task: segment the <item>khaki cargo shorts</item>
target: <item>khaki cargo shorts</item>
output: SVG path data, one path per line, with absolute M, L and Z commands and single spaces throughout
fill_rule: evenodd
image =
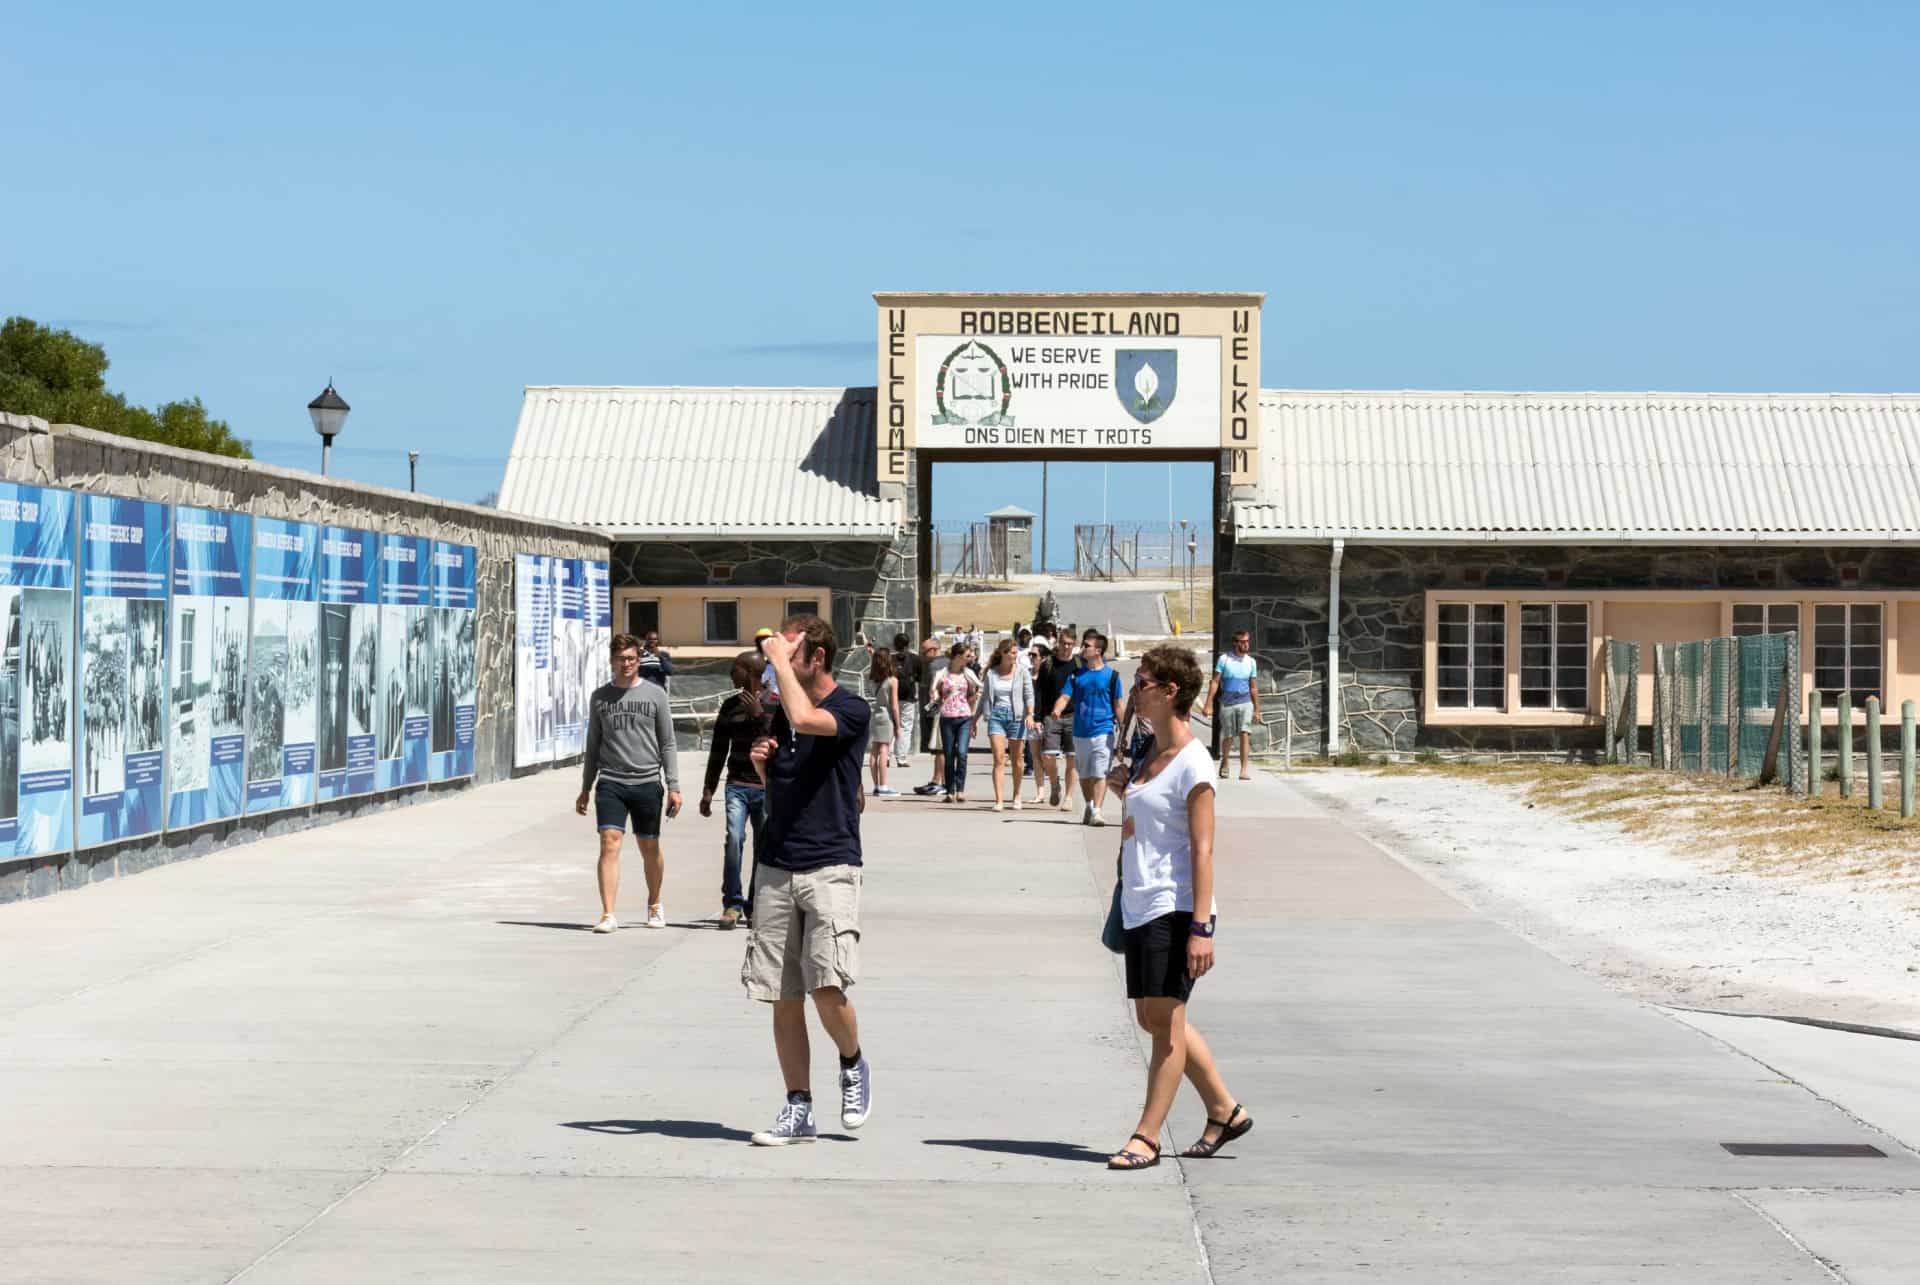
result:
M 740 978 L 750 997 L 765 1002 L 800 999 L 823 987 L 849 988 L 856 980 L 860 934 L 859 915 L 862 870 L 856 866 L 839 864 L 796 872 L 760 865 L 756 874 L 751 930 Z

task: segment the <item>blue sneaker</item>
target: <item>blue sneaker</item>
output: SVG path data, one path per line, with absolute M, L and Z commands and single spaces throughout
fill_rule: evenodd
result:
M 814 1142 L 817 1138 L 817 1131 L 810 1104 L 803 1102 L 788 1102 L 783 1107 L 772 1129 L 752 1134 L 750 1141 L 754 1146 L 782 1146 L 797 1143 Z
M 840 1084 L 842 1096 L 842 1119 L 844 1127 L 855 1131 L 864 1125 L 870 1112 L 871 1102 L 871 1071 L 867 1060 L 863 1054 L 854 1066 L 840 1070 Z

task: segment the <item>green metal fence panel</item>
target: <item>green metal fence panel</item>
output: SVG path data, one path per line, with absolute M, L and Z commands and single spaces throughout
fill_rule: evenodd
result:
M 1739 638 L 1735 711 L 1735 775 L 1756 777 L 1761 771 L 1786 670 L 1791 642 L 1796 635 L 1781 633 Z M 1794 779 L 1782 764 L 1782 777 L 1788 780 Z
M 1606 736 L 1606 762 L 1632 765 L 1637 751 L 1638 739 L 1638 698 L 1640 663 L 1640 644 L 1610 638 L 1606 641 L 1604 665 L 1605 680 L 1604 705 Z

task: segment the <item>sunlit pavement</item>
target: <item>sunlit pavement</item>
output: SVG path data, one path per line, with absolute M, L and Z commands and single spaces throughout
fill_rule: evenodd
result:
M 816 1034 L 814 1084 L 825 1137 L 813 1147 L 752 1149 L 745 1138 L 771 1122 L 782 1098 L 765 1009 L 745 999 L 737 979 L 747 933 L 717 930 L 720 821 L 686 813 L 667 827 L 669 929 L 646 930 L 638 856 L 628 858 L 620 933 L 595 937 L 591 823 L 571 814 L 572 774 L 536 776 L 0 910 L 0 1280 L 34 1281 L 1108 1280 L 1825 1282 L 1913 1280 L 1920 1257 L 1920 1161 L 1778 1074 L 1655 1010 L 1611 994 L 1434 889 L 1273 777 L 1222 786 L 1219 969 L 1200 986 L 1192 1012 L 1258 1127 L 1223 1157 L 1120 1175 L 1101 1166 L 1134 1125 L 1145 1067 L 1116 963 L 1097 943 L 1120 833 L 1054 810 L 995 813 L 979 756 L 965 809 L 909 796 L 869 804 L 860 1017 L 876 1084 L 873 1118 L 856 1136 L 838 1128 L 831 1045 Z M 1887 1159 L 1736 1157 L 1722 1142 L 1880 1144 Z M 1169 1130 L 1169 1151 L 1199 1135 L 1200 1110 L 1184 1091 Z

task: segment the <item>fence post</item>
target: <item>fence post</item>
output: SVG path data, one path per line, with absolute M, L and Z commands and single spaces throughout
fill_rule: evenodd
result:
M 1869 808 L 1877 811 L 1883 808 L 1884 804 L 1882 749 L 1881 744 L 1881 713 L 1879 699 L 1876 695 L 1867 697 L 1866 706 L 1867 750 L 1867 784 Z
M 1853 748 L 1851 724 L 1852 708 L 1850 688 L 1838 692 L 1837 705 L 1836 747 L 1839 794 L 1842 798 L 1852 798 L 1852 768 Z
M 1915 702 L 1910 699 L 1902 703 L 1900 804 L 1900 814 L 1903 819 L 1911 819 L 1915 815 L 1916 769 L 1916 713 Z
M 1808 781 L 1808 796 L 1816 799 L 1822 795 L 1824 786 L 1821 737 L 1822 733 L 1822 699 L 1821 694 L 1817 688 L 1810 693 L 1807 733 Z

